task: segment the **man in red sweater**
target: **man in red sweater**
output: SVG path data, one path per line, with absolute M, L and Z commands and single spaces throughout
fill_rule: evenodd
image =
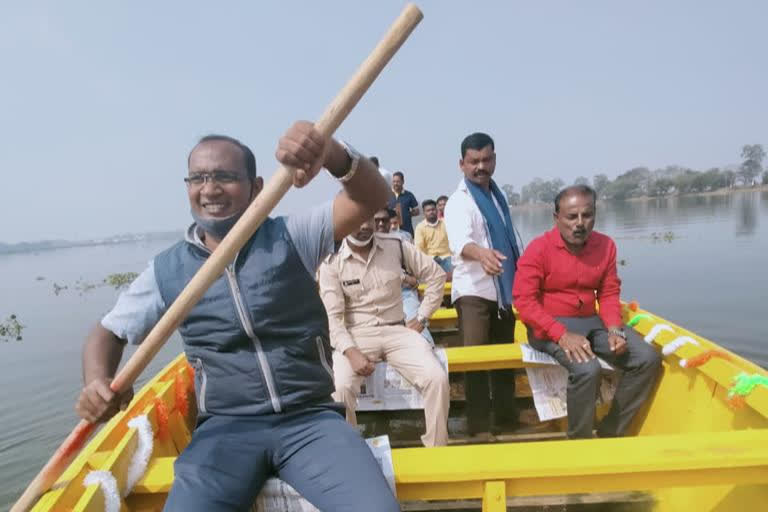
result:
M 514 302 L 521 320 L 527 325 L 530 347 L 549 354 L 568 370 L 567 406 L 569 438 L 591 438 L 601 369 L 596 355 L 624 371 L 610 410 L 597 429 L 598 437 L 622 436 L 654 385 L 662 363 L 658 353 L 631 328 L 625 328 L 621 320 L 619 297 L 621 282 L 617 275 L 615 244 L 611 238 L 593 230 L 596 212 L 596 194 L 592 188 L 581 184 L 562 189 L 555 199 L 554 228 L 532 241 L 519 260 L 513 287 Z M 595 298 L 600 306 L 598 314 Z

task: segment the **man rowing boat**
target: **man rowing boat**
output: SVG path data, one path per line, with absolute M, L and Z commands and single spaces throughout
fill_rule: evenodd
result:
M 297 168 L 293 185 L 303 187 L 324 167 L 344 185 L 334 200 L 300 215 L 266 220 L 179 326 L 187 357 L 195 369 L 199 416 L 191 441 L 174 465 L 175 477 L 165 510 L 241 510 L 249 508 L 267 478 L 276 474 L 321 510 L 399 510 L 399 506 L 359 432 L 345 422 L 340 406 L 330 398 L 334 389 L 326 312 L 318 295 L 314 278 L 318 265 L 344 237 L 357 229 L 388 197 L 388 187 L 372 163 L 350 147 L 320 135 L 309 122 L 296 122 L 279 141 L 276 157 L 283 165 Z M 132 398 L 132 391 L 118 395 L 109 390 L 126 343 L 140 343 L 263 187 L 252 151 L 234 138 L 216 135 L 203 138 L 188 155 L 187 191 L 194 221 L 183 240 L 156 257 L 88 336 L 83 351 L 84 387 L 75 408 L 88 422 L 104 422 Z

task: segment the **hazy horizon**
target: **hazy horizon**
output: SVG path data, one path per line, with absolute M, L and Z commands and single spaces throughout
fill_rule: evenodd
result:
M 254 149 L 260 173 L 268 178 L 276 167 L 273 154 L 277 139 L 293 120 L 317 117 L 397 16 L 405 2 L 362 3 L 346 0 L 321 3 L 293 1 L 219 4 L 183 2 L 112 4 L 33 2 L 0 6 L 0 53 L 5 67 L 0 87 L 3 193 L 0 241 L 83 240 L 120 234 L 182 230 L 191 222 L 184 184 L 186 154 L 199 136 L 219 131 L 239 138 Z M 675 164 L 700 170 L 738 164 L 742 145 L 766 142 L 768 68 L 763 63 L 768 4 L 756 0 L 617 3 L 603 1 L 530 3 L 479 1 L 468 5 L 427 0 L 418 3 L 426 17 L 337 133 L 365 154 L 380 156 L 383 167 L 406 172 L 406 185 L 419 199 L 452 193 L 458 181 L 459 142 L 468 132 L 485 131 L 495 138 L 498 153 L 497 182 L 513 184 L 518 191 L 535 177 L 572 179 L 604 172 L 611 178 L 634 167 L 659 168 Z M 275 213 L 289 213 L 329 199 L 339 186 L 325 175 L 304 190 L 290 192 Z

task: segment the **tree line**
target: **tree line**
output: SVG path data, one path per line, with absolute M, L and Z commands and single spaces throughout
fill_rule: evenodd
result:
M 631 169 L 611 180 L 604 172 L 594 175 L 591 181 L 587 177 L 581 176 L 575 179 L 573 184 L 592 185 L 600 199 L 622 200 L 634 197 L 655 197 L 712 191 L 740 186 L 745 187 L 755 186 L 759 184 L 768 185 L 768 170 L 764 170 L 763 165 L 766 153 L 761 144 L 744 145 L 741 154 L 743 160 L 737 169 L 713 168 L 701 171 L 674 165 L 652 171 L 646 167 L 639 167 Z M 546 202 L 552 202 L 557 193 L 567 184 L 561 179 L 545 180 L 541 178 L 535 178 L 518 192 L 513 185 L 502 185 L 510 205 Z

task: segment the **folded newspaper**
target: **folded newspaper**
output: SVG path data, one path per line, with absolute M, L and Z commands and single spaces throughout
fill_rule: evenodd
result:
M 545 421 L 567 416 L 567 387 L 568 375 L 567 370 L 548 354 L 535 350 L 527 344 L 520 344 L 523 362 L 542 364 L 548 366 L 534 367 L 525 367 L 533 397 L 534 405 L 540 420 Z M 598 358 L 599 363 L 604 370 L 599 391 L 598 404 L 611 402 L 615 393 L 619 377 L 612 367 L 602 359 Z
M 385 362 L 375 364 L 375 371 L 363 381 L 358 399 L 357 411 L 390 410 L 423 409 L 424 405 L 420 391 L 403 377 L 393 368 Z M 446 372 L 448 372 L 447 356 L 443 348 L 437 347 L 432 352 Z
M 266 482 L 250 511 L 255 512 L 321 512 L 317 508 L 305 499 L 290 485 L 276 478 L 270 478 Z M 396 494 L 394 474 L 390 443 L 387 435 L 365 439 L 392 490 Z

